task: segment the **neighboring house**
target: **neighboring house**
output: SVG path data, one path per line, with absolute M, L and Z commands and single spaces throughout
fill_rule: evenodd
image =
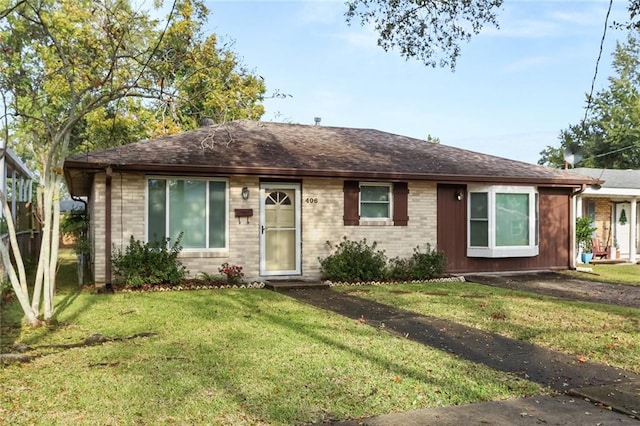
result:
M 203 271 L 215 274 L 223 261 L 242 266 L 248 279 L 271 279 L 276 278 L 319 279 L 319 259 L 332 253 L 327 243 L 338 244 L 342 239 L 375 241 L 388 257 L 410 257 L 416 247 L 428 244 L 445 252 L 450 273 L 489 271 L 564 269 L 572 267 L 574 258 L 572 199 L 575 193 L 597 180 L 582 175 L 478 153 L 375 130 L 245 121 L 234 121 L 92 153 L 75 155 L 66 160 L 64 170 L 71 195 L 88 196 L 96 283 L 111 283 L 110 252 L 115 248 L 124 250 L 131 236 L 145 241 L 167 237 L 174 239 L 183 231 L 181 260 L 193 275 Z
M 22 256 L 33 261 L 37 259 L 40 246 L 39 224 L 34 220 L 31 202 L 33 186 L 33 173 L 13 150 L 0 147 L 0 189 L 6 198 L 16 231 L 17 242 Z M 0 208 L 0 235 L 8 241 L 8 231 L 5 220 L 6 219 L 4 209 Z M 0 266 L 0 276 L 5 277 L 4 267 Z
M 0 148 L 0 189 L 7 199 L 14 221 L 17 221 L 19 214 L 19 209 L 26 203 L 30 203 L 31 199 L 33 182 L 33 174 L 18 155 L 10 149 Z M 0 208 L 0 217 L 4 217 L 4 211 Z M 22 226 L 17 226 L 17 230 L 21 230 Z M 28 224 L 24 224 L 28 229 Z
M 640 216 L 639 212 L 640 190 L 640 170 L 619 170 L 584 168 L 575 168 L 575 172 L 604 181 L 604 183 L 593 187 L 589 187 L 582 193 L 576 197 L 576 209 L 577 215 L 590 217 L 597 228 L 595 237 L 606 247 L 618 247 L 620 259 L 636 262 L 640 251 Z

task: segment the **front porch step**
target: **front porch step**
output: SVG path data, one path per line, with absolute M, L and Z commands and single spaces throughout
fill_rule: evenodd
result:
M 324 289 L 329 288 L 329 284 L 327 284 L 317 281 L 284 280 L 276 280 L 272 281 L 266 281 L 264 288 L 267 289 L 278 292 L 283 292 L 292 290 L 307 289 Z

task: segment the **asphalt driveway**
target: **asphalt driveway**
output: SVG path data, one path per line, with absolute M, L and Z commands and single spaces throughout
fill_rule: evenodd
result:
M 564 299 L 609 304 L 630 307 L 640 309 L 640 286 L 633 286 L 576 279 L 556 272 L 531 272 L 529 273 L 500 273 L 469 275 L 465 276 L 466 281 L 516 290 L 526 291 Z M 640 277 L 637 278 L 640 284 Z
M 575 357 L 531 344 L 469 327 L 446 320 L 418 314 L 328 289 L 289 290 L 288 295 L 302 302 L 349 317 L 417 342 L 445 351 L 465 359 L 539 383 L 551 389 L 553 394 L 523 399 L 420 410 L 406 413 L 395 413 L 374 418 L 334 423 L 338 425 L 369 425 L 373 426 L 416 425 L 552 424 L 558 425 L 611 424 L 637 424 L 640 411 L 640 376 L 631 372 L 592 362 L 577 362 Z M 640 287 L 576 280 L 551 271 L 541 273 L 476 275 L 465 277 L 467 281 L 538 293 L 565 299 L 611 304 L 640 308 Z

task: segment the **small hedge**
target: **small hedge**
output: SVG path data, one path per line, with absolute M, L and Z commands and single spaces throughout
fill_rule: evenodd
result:
M 345 282 L 393 280 L 401 281 L 426 280 L 443 276 L 446 269 L 446 258 L 443 252 L 431 248 L 430 244 L 427 244 L 425 250 L 421 251 L 419 246 L 415 248 L 413 255 L 409 258 L 395 258 L 388 260 L 384 252 L 376 249 L 377 243 L 367 244 L 366 239 L 358 241 L 351 241 L 343 236 L 343 241 L 334 247 L 328 241 L 327 243 L 330 247 L 335 249 L 334 253 L 324 258 L 319 258 L 321 274 L 323 279 Z
M 387 259 L 383 251 L 376 250 L 377 243 L 375 242 L 369 246 L 365 239 L 356 242 L 350 241 L 345 237 L 341 243 L 334 247 L 327 241 L 328 246 L 335 249 L 335 253 L 323 259 L 319 258 L 321 274 L 326 279 L 345 281 L 378 281 L 386 278 L 387 274 Z
M 118 249 L 112 255 L 112 262 L 117 277 L 122 280 L 126 287 L 139 288 L 145 285 L 158 285 L 165 284 L 176 285 L 182 282 L 188 273 L 186 269 L 178 259 L 178 255 L 182 249 L 181 243 L 182 233 L 173 245 L 169 246 L 169 239 L 158 242 L 143 243 L 131 236 L 129 244 L 124 253 Z

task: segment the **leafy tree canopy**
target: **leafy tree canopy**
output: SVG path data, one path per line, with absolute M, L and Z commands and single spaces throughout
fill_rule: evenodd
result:
M 460 54 L 460 43 L 468 40 L 475 35 L 487 24 L 498 27 L 497 12 L 504 0 L 464 0 L 442 1 L 418 0 L 347 0 L 347 22 L 359 21 L 363 25 L 371 23 L 378 34 L 378 45 L 386 51 L 397 49 L 404 58 L 415 58 L 430 66 L 449 67 L 455 69 L 456 61 Z
M 38 325 L 42 307 L 45 321 L 52 318 L 59 231 L 59 203 L 64 159 L 71 153 L 122 144 L 156 134 L 173 132 L 194 127 L 203 116 L 216 119 L 259 118 L 263 112 L 260 102 L 265 91 L 263 81 L 239 64 L 235 54 L 225 47 L 218 46 L 215 35 L 205 36 L 200 32 L 208 11 L 201 0 L 174 0 L 166 22 L 154 19 L 149 11 L 134 7 L 129 0 L 0 0 L 0 100 L 2 104 L 2 135 L 4 144 L 28 156 L 39 173 L 38 216 L 42 224 L 42 241 L 34 285 L 27 286 L 24 266 L 16 242 L 11 243 L 12 254 L 4 240 L 0 242 L 1 257 L 21 306 L 30 324 Z M 12 222 L 7 214 L 10 236 L 16 239 Z M 0 190 L 0 201 L 7 212 L 6 195 Z M 30 288 L 33 292 L 29 307 Z
M 616 74 L 608 79 L 609 83 L 607 88 L 595 94 L 591 102 L 587 99 L 588 110 L 587 119 L 562 130 L 559 137 L 560 145 L 556 147 L 547 146 L 541 153 L 539 164 L 557 167 L 564 166 L 564 150 L 582 148 L 584 159 L 577 165 L 581 167 L 612 168 L 617 169 L 640 168 L 640 43 L 634 34 L 630 33 L 625 43 L 618 43 L 614 52 L 613 67 Z
M 504 0 L 458 0 L 444 1 L 422 0 L 347 0 L 346 18 L 348 23 L 357 22 L 363 25 L 371 24 L 378 35 L 378 45 L 386 51 L 397 49 L 402 57 L 417 59 L 429 66 L 450 67 L 453 71 L 461 51 L 461 43 L 468 41 L 487 25 L 499 28 L 498 12 Z M 628 8 L 629 18 L 626 22 L 617 23 L 616 25 L 636 30 L 640 29 L 640 0 L 629 0 Z

